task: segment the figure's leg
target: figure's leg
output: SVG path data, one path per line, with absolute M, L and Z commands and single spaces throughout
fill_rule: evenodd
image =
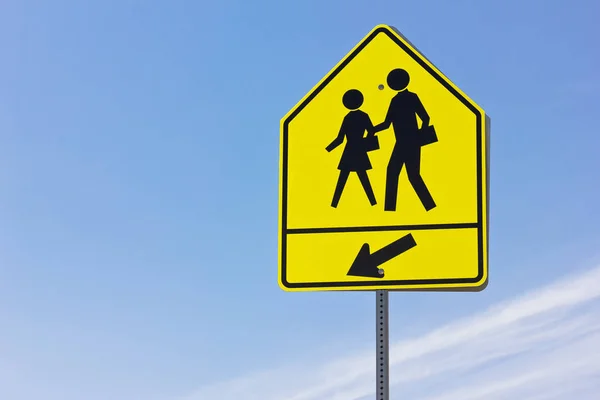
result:
M 331 205 L 332 207 L 336 208 L 339 202 L 342 193 L 346 183 L 349 176 L 349 171 L 343 170 L 341 170 L 339 175 L 334 194 L 333 199 Z
M 396 211 L 398 187 L 399 176 L 404 163 L 403 156 L 399 150 L 395 147 L 394 147 L 387 169 L 385 195 L 385 205 L 384 207 L 385 211 Z
M 369 200 L 371 205 L 373 206 L 377 204 L 373 190 L 371 186 L 367 171 L 357 171 L 357 174 L 359 178 L 363 188 Z
M 436 207 L 436 204 L 425 183 L 420 173 L 421 150 L 419 146 L 408 154 L 406 161 L 406 165 L 408 177 L 409 180 L 425 209 L 428 211 Z

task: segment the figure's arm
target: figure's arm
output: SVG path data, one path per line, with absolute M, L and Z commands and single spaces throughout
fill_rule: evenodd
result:
M 369 137 L 375 135 L 376 131 L 368 114 L 365 114 L 365 126 L 367 133 L 367 137 Z
M 343 143 L 344 138 L 344 134 L 343 123 L 337 136 L 326 148 L 327 151 L 330 152 L 337 147 Z
M 385 121 L 373 127 L 374 134 L 375 133 L 385 130 L 389 128 L 392 122 L 392 112 L 393 106 L 391 103 L 390 106 L 386 115 Z
M 430 120 L 430 118 L 423 105 L 418 96 L 415 96 L 416 101 L 416 105 L 415 109 L 416 113 L 421 120 L 422 122 L 421 129 L 425 127 L 429 126 Z

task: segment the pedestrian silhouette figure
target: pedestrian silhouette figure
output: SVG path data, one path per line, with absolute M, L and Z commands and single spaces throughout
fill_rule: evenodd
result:
M 426 128 L 431 128 L 429 124 L 430 118 L 416 93 L 411 92 L 407 89 L 410 79 L 408 72 L 402 69 L 394 69 L 387 75 L 387 83 L 390 88 L 398 92 L 391 100 L 384 123 L 375 126 L 375 132 L 387 129 L 392 124 L 396 141 L 387 168 L 384 210 L 389 211 L 396 211 L 399 175 L 405 164 L 409 181 L 427 211 L 437 207 L 420 173 L 421 146 L 425 143 L 420 134 Z M 418 126 L 416 116 L 422 121 L 421 130 Z
M 367 174 L 367 170 L 373 169 L 367 152 L 378 148 L 378 143 L 377 138 L 374 134 L 373 125 L 368 114 L 358 109 L 363 105 L 364 98 L 361 92 L 355 89 L 350 89 L 342 96 L 342 102 L 345 107 L 350 110 L 343 120 L 341 127 L 337 136 L 325 149 L 330 152 L 337 147 L 342 144 L 345 137 L 347 142 L 342 154 L 338 167 L 340 171 L 333 197 L 331 207 L 337 207 L 347 180 L 351 171 L 356 173 L 372 207 L 377 203 Z M 363 137 L 366 130 L 367 136 Z

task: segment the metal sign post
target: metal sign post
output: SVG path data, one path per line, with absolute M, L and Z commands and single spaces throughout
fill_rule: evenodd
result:
M 377 356 L 376 395 L 376 400 L 389 400 L 389 297 L 387 290 L 377 290 L 376 293 L 376 352 Z

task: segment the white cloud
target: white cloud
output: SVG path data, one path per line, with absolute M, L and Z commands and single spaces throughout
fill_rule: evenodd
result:
M 478 399 L 495 400 L 520 398 L 535 399 L 563 399 L 575 396 L 581 400 L 597 398 L 591 394 L 600 391 L 600 317 L 600 266 L 582 274 L 529 293 L 457 322 L 439 328 L 419 337 L 401 340 L 392 345 L 390 354 L 392 394 L 399 393 L 399 397 L 426 400 L 463 400 Z M 372 398 L 375 380 L 373 352 L 369 351 L 317 365 L 294 366 L 247 376 L 202 388 L 184 400 L 200 400 L 216 398 L 223 400 L 352 400 Z

